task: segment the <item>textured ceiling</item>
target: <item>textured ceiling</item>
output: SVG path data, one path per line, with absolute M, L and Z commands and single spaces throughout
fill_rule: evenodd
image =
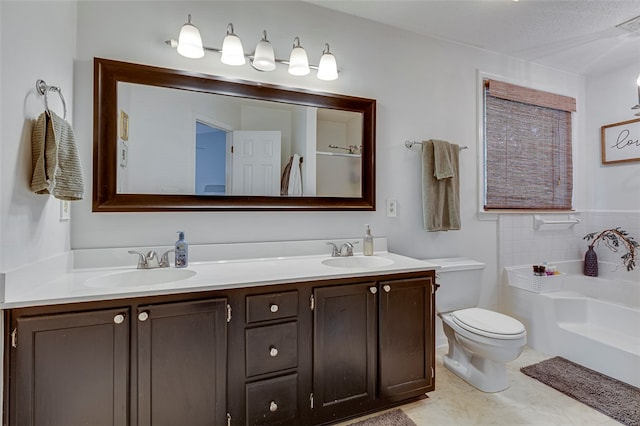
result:
M 630 32 L 615 26 L 640 15 L 640 0 L 441 0 L 368 0 L 364 1 L 344 0 L 308 0 L 314 4 L 428 36 L 473 46 L 585 75 L 598 74 L 621 66 L 640 62 L 640 31 Z

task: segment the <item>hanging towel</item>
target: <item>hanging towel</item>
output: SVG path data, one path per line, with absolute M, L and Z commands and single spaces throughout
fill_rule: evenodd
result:
M 450 178 L 454 176 L 454 169 L 452 163 L 452 155 L 450 155 L 450 150 L 451 144 L 445 141 L 439 140 L 431 140 L 433 144 L 433 149 L 434 153 L 433 157 L 434 161 L 434 176 L 439 180 L 446 178 Z
M 424 228 L 428 231 L 438 231 L 457 230 L 461 229 L 459 203 L 459 146 L 442 141 L 429 140 L 422 143 L 422 182 L 423 220 Z M 441 157 L 438 161 L 440 170 L 436 170 L 436 157 Z M 438 150 L 442 152 L 436 153 L 435 144 L 439 145 Z M 438 178 L 438 173 L 442 176 L 451 176 Z M 445 169 L 449 168 L 450 172 Z
M 32 129 L 32 162 L 33 172 L 31 186 L 31 190 L 38 194 L 51 194 L 55 197 L 62 200 L 81 200 L 84 195 L 84 186 L 81 167 L 73 130 L 68 122 L 51 111 L 46 111 L 39 116 Z
M 289 182 L 290 171 L 293 159 L 293 157 L 292 156 L 284 168 L 281 179 L 280 195 L 287 195 Z
M 292 159 L 291 164 L 290 172 L 288 182 L 287 195 L 292 196 L 302 196 L 302 187 L 301 164 L 300 157 L 298 154 L 294 154 Z

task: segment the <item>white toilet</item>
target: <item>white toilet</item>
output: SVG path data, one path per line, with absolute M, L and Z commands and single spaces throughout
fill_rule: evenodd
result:
M 506 370 L 506 363 L 515 360 L 521 353 L 526 343 L 526 330 L 521 322 L 509 316 L 492 311 L 476 307 L 479 301 L 483 263 L 464 258 L 424 259 L 438 266 L 436 282 L 441 285 L 436 293 L 436 309 L 442 321 L 444 332 L 448 341 L 449 349 L 443 360 L 445 367 L 475 387 L 485 392 L 499 392 L 509 387 Z

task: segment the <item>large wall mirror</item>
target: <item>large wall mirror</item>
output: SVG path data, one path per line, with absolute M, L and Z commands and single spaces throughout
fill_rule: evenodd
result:
M 349 96 L 288 89 L 271 85 L 220 79 L 207 75 L 96 58 L 94 62 L 94 157 L 93 212 L 218 210 L 375 210 L 375 100 Z

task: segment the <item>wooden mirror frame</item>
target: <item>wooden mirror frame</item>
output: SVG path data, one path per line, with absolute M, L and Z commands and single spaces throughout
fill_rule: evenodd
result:
M 291 89 L 273 85 L 225 80 L 209 75 L 98 58 L 94 58 L 94 134 L 93 157 L 93 198 L 92 211 L 97 212 L 205 211 L 228 210 L 245 211 L 316 210 L 375 210 L 375 151 L 376 101 L 372 99 Z M 221 196 L 142 194 L 117 194 L 117 131 L 118 127 L 117 112 L 117 82 L 124 82 L 263 100 L 315 107 L 358 112 L 363 113 L 361 198 L 326 197 L 246 196 Z

